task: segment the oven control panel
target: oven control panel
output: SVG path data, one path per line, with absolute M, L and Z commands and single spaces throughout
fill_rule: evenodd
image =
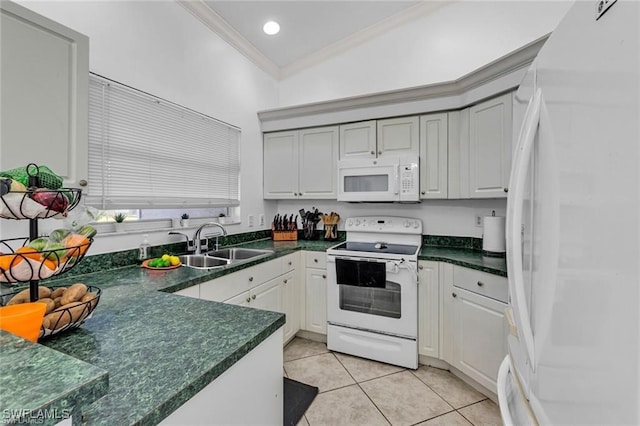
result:
M 421 219 L 400 217 L 378 216 L 363 216 L 359 217 L 350 217 L 345 222 L 345 231 L 360 232 L 370 232 L 412 234 L 422 234 L 422 223 Z

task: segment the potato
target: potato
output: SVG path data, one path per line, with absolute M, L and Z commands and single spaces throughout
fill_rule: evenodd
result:
M 62 297 L 61 296 L 54 298 L 55 308 L 59 308 L 61 305 L 61 301 Z
M 82 302 L 90 302 L 91 309 L 94 309 L 97 303 L 97 296 L 96 294 L 91 292 L 87 292 L 80 300 Z
M 44 317 L 43 324 L 47 329 L 56 330 L 61 328 L 71 323 L 74 323 L 82 320 L 89 314 L 89 307 L 85 304 L 81 302 L 73 302 L 64 305 Z
M 62 296 L 61 303 L 62 306 L 66 305 L 73 302 L 79 301 L 87 292 L 87 285 L 80 283 L 76 283 L 71 286 L 66 290 L 64 292 Z
M 67 288 L 68 287 L 59 287 L 54 289 L 50 297 L 55 300 L 56 298 L 61 297 L 64 292 Z
M 50 298 L 42 298 L 37 301 L 37 303 L 42 303 L 46 304 L 46 307 L 45 314 L 47 314 L 51 312 L 55 309 L 56 306 L 54 300 Z
M 30 302 L 30 287 L 21 291 L 11 298 L 7 304 L 7 306 L 12 305 Z M 47 287 L 43 286 L 38 286 L 38 299 L 46 298 L 50 298 L 51 294 L 51 290 Z

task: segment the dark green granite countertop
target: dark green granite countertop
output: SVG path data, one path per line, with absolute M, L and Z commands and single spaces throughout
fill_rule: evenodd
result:
M 77 362 L 94 366 L 94 389 L 87 390 L 87 395 L 99 396 L 106 383 L 105 371 L 108 372 L 108 389 L 105 397 L 80 409 L 82 416 L 74 416 L 74 425 L 81 421 L 90 425 L 147 425 L 156 424 L 195 394 L 284 324 L 283 314 L 167 294 L 300 250 L 323 251 L 338 243 L 323 241 L 289 241 L 275 242 L 268 239 L 241 244 L 245 247 L 275 250 L 272 255 L 255 261 L 208 271 L 184 267 L 168 271 L 151 271 L 135 265 L 46 282 L 51 285 L 62 285 L 80 281 L 101 288 L 103 293 L 95 313 L 81 328 L 42 341 L 42 345 L 32 345 L 17 352 L 35 350 L 30 348 L 42 348 L 43 363 L 55 362 L 55 357 L 66 357 L 60 368 Z M 499 275 L 506 276 L 505 258 L 484 257 L 480 251 L 461 248 L 423 246 L 419 258 L 423 260 L 443 261 Z M 64 406 L 69 388 L 57 386 L 56 377 L 50 377 L 41 383 L 52 407 Z M 27 407 L 47 406 L 45 402 L 36 402 L 27 381 L 20 389 L 30 389 L 21 397 L 3 394 L 3 401 L 19 404 L 26 399 L 34 403 Z M 21 380 L 12 373 L 5 380 Z
M 92 403 L 107 394 L 108 382 L 107 371 L 39 344 L 35 344 L 7 332 L 0 331 L 0 361 L 3 371 L 0 375 L 0 424 L 11 423 L 25 424 L 30 422 L 45 425 L 52 425 L 76 413 L 72 411 L 74 407 Z

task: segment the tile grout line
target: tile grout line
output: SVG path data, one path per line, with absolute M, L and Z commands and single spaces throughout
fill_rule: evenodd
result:
M 344 368 L 354 381 L 357 387 L 361 390 L 368 400 L 372 403 L 375 408 L 380 414 L 387 422 L 390 425 L 392 425 L 391 421 L 388 419 L 377 405 L 360 385 L 360 384 L 346 367 L 334 353 L 334 356 L 338 361 L 343 368 Z M 372 380 L 374 379 L 369 379 Z

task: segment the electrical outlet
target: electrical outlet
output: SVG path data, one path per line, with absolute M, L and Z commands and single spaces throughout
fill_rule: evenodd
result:
M 248 227 L 253 227 L 255 224 L 255 218 L 253 214 L 249 214 L 248 216 L 248 220 L 247 221 Z
M 259 226 L 264 226 L 265 224 L 265 218 L 264 214 L 260 214 L 259 217 Z
M 483 225 L 483 220 L 481 215 L 476 215 L 475 218 L 475 226 L 478 227 L 482 227 Z

